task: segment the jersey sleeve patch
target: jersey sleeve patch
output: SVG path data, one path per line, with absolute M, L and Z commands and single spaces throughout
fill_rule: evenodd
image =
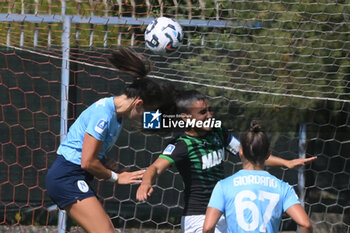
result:
M 169 144 L 164 150 L 162 154 L 165 155 L 171 155 L 175 148 L 175 145 L 171 144 Z
M 232 153 L 232 154 L 237 155 L 238 155 L 239 147 L 240 147 L 240 143 L 238 139 L 237 139 L 232 135 L 231 134 L 230 140 L 227 146 L 226 145 L 226 149 Z
M 107 121 L 103 119 L 100 119 L 94 128 L 94 129 L 97 133 L 102 134 L 106 128 L 107 124 Z

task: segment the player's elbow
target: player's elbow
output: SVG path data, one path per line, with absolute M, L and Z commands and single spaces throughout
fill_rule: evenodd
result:
M 213 233 L 214 232 L 212 227 L 209 227 L 205 225 L 203 227 L 203 233 Z
M 303 221 L 299 223 L 301 233 L 312 233 L 313 230 L 312 225 L 309 219 L 308 218 Z
M 81 162 L 81 168 L 86 171 L 89 171 L 91 169 L 92 165 L 91 161 L 82 159 Z
M 216 226 L 211 223 L 207 221 L 204 221 L 203 228 L 203 233 L 214 233 L 215 227 Z

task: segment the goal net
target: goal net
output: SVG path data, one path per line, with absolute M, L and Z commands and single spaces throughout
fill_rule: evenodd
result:
M 300 169 L 268 168 L 271 173 L 294 186 L 311 220 L 316 232 L 346 233 L 350 231 L 350 193 L 349 189 L 350 171 L 350 67 L 349 18 L 350 4 L 346 1 L 266 1 L 182 0 L 55 1 L 0 1 L 0 103 L 0 232 L 31 229 L 35 226 L 35 230 L 57 229 L 58 211 L 45 193 L 45 175 L 55 159 L 61 136 L 85 108 L 100 98 L 118 94 L 131 79 L 112 68 L 106 60 L 111 51 L 121 45 L 127 45 L 144 54 L 154 62 L 154 70 L 150 77 L 160 82 L 170 82 L 182 89 L 197 89 L 209 96 L 214 107 L 216 115 L 233 134 L 239 137 L 253 119 L 260 120 L 272 140 L 273 154 L 286 159 L 319 156 L 315 162 Z M 179 231 L 183 202 L 183 185 L 181 177 L 175 168 L 171 168 L 156 180 L 154 193 L 147 202 L 139 203 L 135 197 L 138 185 L 115 185 L 95 179 L 94 186 L 97 194 L 116 228 L 122 231 L 138 232 L 169 230 Z M 163 136 L 141 133 L 130 125 L 126 124 L 115 146 L 108 155 L 117 161 L 120 169 L 135 170 L 147 168 L 157 157 L 175 134 Z M 174 18 L 182 25 L 185 35 L 183 44 L 177 52 L 164 56 L 156 55 L 145 49 L 143 34 L 148 22 L 159 15 Z M 239 170 L 242 165 L 237 157 L 227 154 L 224 174 L 229 175 Z M 296 230 L 296 225 L 284 214 L 280 231 Z M 68 218 L 66 232 L 80 231 L 75 222 Z M 62 111 L 62 102 L 67 102 L 66 117 Z

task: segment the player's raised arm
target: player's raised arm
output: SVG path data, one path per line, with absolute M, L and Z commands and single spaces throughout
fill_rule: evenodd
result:
M 265 161 L 265 165 L 268 166 L 282 167 L 286 167 L 290 169 L 296 168 L 310 163 L 317 159 L 317 155 L 309 158 L 301 158 L 289 160 L 284 159 L 276 156 L 270 155 L 268 159 Z M 224 135 L 226 139 L 226 150 L 227 150 L 233 154 L 236 155 L 238 154 L 238 149 L 240 145 L 240 144 L 239 140 L 230 133 L 224 131 Z
M 157 177 L 170 167 L 171 163 L 167 160 L 163 158 L 158 158 L 146 171 L 143 176 L 141 185 L 140 186 L 137 191 L 136 198 L 140 201 L 144 201 L 152 194 L 153 190 L 152 185 L 156 177 Z
M 268 166 L 273 166 L 286 167 L 290 169 L 296 168 L 302 166 L 303 166 L 317 159 L 317 156 L 314 156 L 309 158 L 301 159 L 303 158 L 288 160 L 284 159 L 276 156 L 270 155 L 268 159 L 265 161 L 265 165 Z

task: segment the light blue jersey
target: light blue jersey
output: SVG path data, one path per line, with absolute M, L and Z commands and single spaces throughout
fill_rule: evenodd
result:
M 100 159 L 106 156 L 106 154 L 112 147 L 115 143 L 121 131 L 122 126 L 120 122 L 117 121 L 117 115 L 114 103 L 114 97 L 110 97 L 101 99 L 90 106 L 85 110 L 81 114 L 70 128 L 68 134 L 59 147 L 57 153 L 64 156 L 66 160 L 78 165 L 81 165 L 81 155 L 85 133 L 89 134 L 98 140 L 103 141 L 103 146 L 98 156 Z
M 273 176 L 266 171 L 246 170 L 240 170 L 239 172 L 218 182 L 214 189 L 208 206 L 218 209 L 225 214 L 229 232 L 241 233 L 245 232 L 254 233 L 261 232 L 274 233 L 278 232 L 283 212 L 293 205 L 300 203 L 294 189 L 287 183 Z

